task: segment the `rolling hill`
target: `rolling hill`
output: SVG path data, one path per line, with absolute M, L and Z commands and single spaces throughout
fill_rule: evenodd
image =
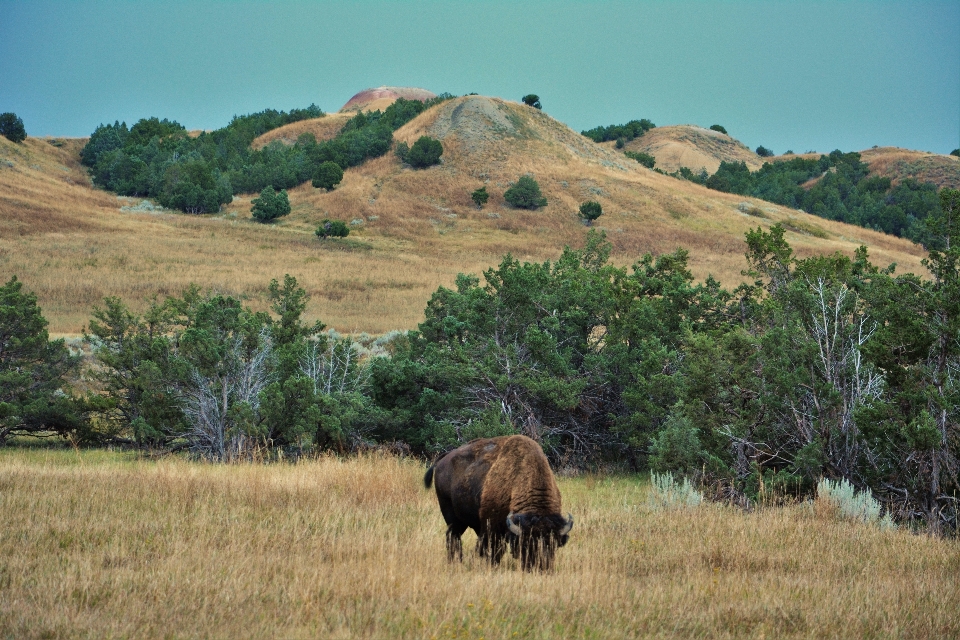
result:
M 715 173 L 721 162 L 744 162 L 751 171 L 757 170 L 766 162 L 776 162 L 799 157 L 817 159 L 820 153 L 793 154 L 762 158 L 740 142 L 726 134 L 692 125 L 676 125 L 655 128 L 625 145 L 625 150 L 648 153 L 656 158 L 656 168 L 671 173 L 685 167 L 695 172 L 705 168 L 709 174 Z M 874 147 L 860 152 L 862 161 L 869 165 L 871 175 L 890 177 L 894 185 L 907 178 L 934 184 L 938 187 L 960 188 L 960 157 L 891 147 Z M 612 149 L 614 143 L 603 143 Z
M 674 172 L 685 166 L 695 172 L 705 169 L 710 174 L 715 173 L 722 161 L 731 162 L 745 162 L 750 171 L 759 169 L 765 161 L 742 143 L 726 134 L 694 125 L 676 125 L 655 128 L 626 144 L 625 150 L 648 153 L 656 158 L 656 167 L 668 173 Z
M 190 282 L 239 297 L 255 308 L 267 308 L 264 292 L 270 279 L 294 274 L 312 297 L 306 314 L 342 331 L 376 333 L 415 326 L 431 293 L 440 285 L 450 286 L 458 272 L 479 273 L 509 252 L 523 260 L 554 259 L 565 244 L 580 246 L 587 230 L 576 211 L 586 199 L 601 202 L 605 214 L 594 224 L 608 234 L 616 262 L 630 264 L 645 252 L 662 253 L 681 247 L 689 249 L 691 269 L 699 279 L 711 274 L 730 287 L 742 280 L 745 231 L 784 222 L 789 240 L 800 256 L 839 251 L 849 254 L 864 243 L 877 264 L 899 263 L 899 270 L 923 273 L 921 249 L 903 240 L 758 201 L 748 201 L 650 171 L 608 146 L 595 144 L 544 113 L 516 102 L 470 95 L 436 105 L 397 131 L 394 139 L 411 144 L 423 134 L 443 141 L 443 164 L 423 170 L 407 168 L 391 153 L 347 171 L 339 188 L 327 193 L 305 184 L 289 191 L 293 213 L 272 226 L 250 220 L 250 195 L 237 197 L 217 215 L 193 216 L 167 211 L 92 188 L 77 155 L 85 141 L 30 139 L 18 146 L 0 137 L 0 278 L 16 275 L 37 295 L 55 334 L 78 334 L 103 296 L 119 296 L 140 311 L 151 297 L 177 293 Z M 503 201 L 503 192 L 524 173 L 535 176 L 550 204 L 538 211 L 516 210 Z M 347 115 L 331 114 L 273 131 L 254 142 L 291 141 L 308 130 L 319 138 L 333 135 Z M 322 218 L 339 218 L 351 224 L 352 234 L 344 241 L 318 241 L 312 233 Z M 483 184 L 492 196 L 480 211 L 468 195 Z

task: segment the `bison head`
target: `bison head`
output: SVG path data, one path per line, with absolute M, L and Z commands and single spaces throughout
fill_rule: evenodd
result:
M 557 515 L 516 514 L 510 513 L 505 520 L 509 533 L 509 541 L 512 555 L 520 560 L 524 570 L 529 571 L 535 569 L 544 571 L 551 570 L 556 549 L 566 544 L 573 525 L 573 516 L 568 514 L 567 518 Z

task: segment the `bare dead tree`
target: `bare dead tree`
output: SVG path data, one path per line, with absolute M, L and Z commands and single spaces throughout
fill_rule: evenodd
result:
M 811 368 L 812 383 L 798 402 L 791 406 L 794 421 L 801 444 L 809 444 L 818 438 L 823 442 L 829 465 L 839 477 L 852 479 L 862 452 L 863 442 L 853 417 L 858 407 L 880 398 L 884 388 L 883 379 L 879 372 L 863 360 L 862 348 L 875 332 L 876 324 L 863 313 L 856 293 L 843 284 L 830 287 L 821 277 L 810 287 L 815 307 L 806 325 L 807 335 L 816 343 L 817 353 Z M 825 385 L 827 393 L 820 393 L 817 382 Z M 826 397 L 831 391 L 837 395 L 835 400 Z
M 260 336 L 258 347 L 246 358 L 241 336 L 234 337 L 217 372 L 206 376 L 194 368 L 189 383 L 182 388 L 183 412 L 191 426 L 186 435 L 192 451 L 203 457 L 222 462 L 239 459 L 248 455 L 256 440 L 252 436 L 249 421 L 259 410 L 259 394 L 270 381 L 268 364 L 272 354 L 272 344 L 265 330 Z
M 314 392 L 329 395 L 336 393 L 345 393 L 362 390 L 368 382 L 370 373 L 369 368 L 361 364 L 355 343 L 348 340 L 338 339 L 330 339 L 323 350 L 317 342 L 311 342 L 300 362 L 301 371 L 314 382 Z

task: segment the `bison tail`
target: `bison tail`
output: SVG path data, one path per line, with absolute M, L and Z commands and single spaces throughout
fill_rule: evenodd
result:
M 434 467 L 435 466 L 431 465 L 426 472 L 424 478 L 424 483 L 425 489 L 430 489 L 432 484 L 434 472 Z

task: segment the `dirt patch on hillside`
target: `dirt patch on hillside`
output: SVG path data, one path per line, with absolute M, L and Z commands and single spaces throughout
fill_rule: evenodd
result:
M 651 154 L 656 158 L 656 167 L 667 172 L 677 171 L 682 166 L 696 172 L 704 169 L 711 174 L 716 172 L 722 161 L 733 162 L 744 162 L 752 171 L 760 168 L 765 162 L 746 146 L 726 134 L 692 125 L 678 125 L 654 128 L 626 145 L 626 150 Z

